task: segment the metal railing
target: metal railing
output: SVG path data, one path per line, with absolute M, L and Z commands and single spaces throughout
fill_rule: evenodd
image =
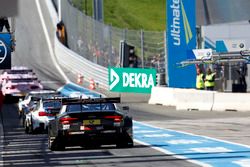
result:
M 120 28 L 113 27 L 110 25 L 106 25 L 93 19 L 91 16 L 87 16 L 76 7 L 74 7 L 70 0 L 62 0 L 61 3 L 62 19 L 66 27 L 67 37 L 67 44 L 69 48 L 83 57 L 87 59 L 104 67 L 115 66 L 119 66 L 120 59 L 119 54 L 119 46 L 120 40 L 124 40 L 131 45 L 136 46 L 136 54 L 139 58 L 139 67 L 144 68 L 155 68 L 159 72 L 163 73 L 167 73 L 166 68 L 167 63 L 165 58 L 166 52 L 166 40 L 164 31 L 160 32 L 137 30 L 120 29 Z M 57 5 L 57 0 L 53 0 L 55 5 Z

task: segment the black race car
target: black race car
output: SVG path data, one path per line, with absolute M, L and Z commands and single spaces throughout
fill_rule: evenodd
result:
M 63 104 L 59 114 L 55 119 L 50 121 L 48 127 L 48 145 L 49 149 L 54 150 L 64 150 L 66 146 L 81 146 L 86 148 L 112 144 L 116 144 L 117 147 L 132 147 L 133 143 L 132 118 L 125 114 L 119 111 L 115 103 L 120 103 L 120 98 L 98 98 L 78 99 L 74 99 L 63 99 L 62 102 Z M 128 107 L 124 107 L 123 109 L 128 109 Z

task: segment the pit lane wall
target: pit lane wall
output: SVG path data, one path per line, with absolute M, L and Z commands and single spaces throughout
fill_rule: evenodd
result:
M 250 111 L 250 94 L 246 93 L 227 93 L 212 91 L 199 90 L 191 89 L 181 89 L 177 88 L 159 87 L 153 87 L 151 96 L 149 100 L 149 104 L 158 104 L 168 106 L 175 106 L 177 111 L 178 110 L 190 110 L 211 111 Z

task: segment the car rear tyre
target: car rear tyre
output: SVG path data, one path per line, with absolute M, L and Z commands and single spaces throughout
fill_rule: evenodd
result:
M 134 145 L 133 141 L 127 141 L 123 140 L 125 141 L 120 141 L 116 143 L 116 147 L 119 148 L 132 148 Z
M 80 146 L 86 149 L 94 149 L 102 147 L 101 146 L 101 144 L 97 143 L 95 143 L 91 142 L 87 144 L 83 144 Z
M 52 139 L 51 138 L 49 135 L 48 140 L 48 148 L 52 151 L 61 151 L 65 150 L 65 145 L 57 139 L 58 140 Z
M 34 132 L 33 125 L 32 121 L 31 124 L 29 126 L 29 134 L 33 134 Z
M 25 122 L 24 124 L 25 128 L 25 133 L 28 134 L 29 134 L 29 128 L 26 121 Z

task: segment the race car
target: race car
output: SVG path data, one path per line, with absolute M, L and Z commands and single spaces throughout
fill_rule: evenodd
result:
M 25 95 L 24 99 L 20 98 L 18 104 L 19 117 L 23 119 L 23 126 L 24 124 L 26 114 L 33 110 L 35 105 L 36 105 L 37 101 L 41 99 L 39 98 L 50 98 L 54 96 L 55 95 L 59 95 L 59 93 L 54 90 L 47 90 L 32 91 Z
M 24 97 L 28 92 L 37 90 L 41 90 L 43 89 L 43 85 L 36 79 L 38 78 L 9 78 L 7 81 L 2 83 L 2 92 L 4 96 L 15 97 Z
M 20 66 L 21 67 L 15 66 L 10 69 L 4 70 L 2 74 L 0 76 L 0 84 L 1 84 L 6 80 L 10 78 L 30 78 L 34 77 L 32 78 L 37 78 L 36 74 L 33 71 L 33 70 L 26 67 Z
M 47 99 L 45 98 L 41 98 L 37 103 L 33 110 L 26 114 L 24 124 L 25 128 L 25 132 L 28 133 L 41 132 L 45 132 L 47 129 L 49 121 L 55 118 L 55 117 L 59 112 L 61 108 L 61 98 L 63 98 L 64 97 L 59 97 L 58 96 L 51 98 Z
M 98 98 L 76 99 L 68 99 L 63 99 L 63 105 L 57 117 L 49 122 L 48 131 L 48 146 L 50 150 L 64 150 L 68 146 L 81 146 L 86 148 L 104 145 L 110 145 L 114 144 L 118 147 L 132 147 L 133 145 L 132 117 L 129 116 L 118 109 L 115 103 L 119 103 L 121 98 Z

